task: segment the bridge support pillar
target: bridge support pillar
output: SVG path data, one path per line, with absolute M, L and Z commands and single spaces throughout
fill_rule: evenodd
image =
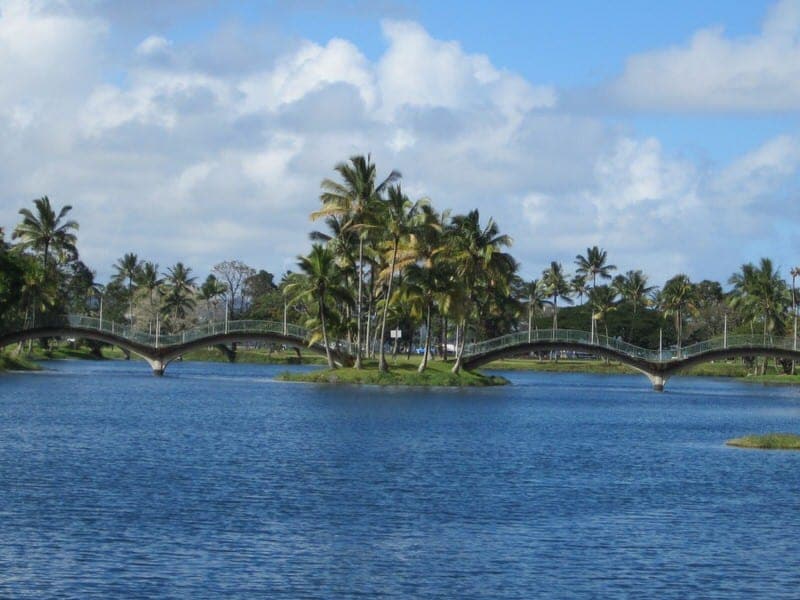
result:
M 166 363 L 159 359 L 154 359 L 146 358 L 146 359 L 152 370 L 154 376 L 163 376 L 166 368 Z
M 665 376 L 656 374 L 648 374 L 647 375 L 653 387 L 653 390 L 657 392 L 663 392 L 667 379 Z
M 235 343 L 231 349 L 224 344 L 220 343 L 215 346 L 227 359 L 228 361 L 232 363 L 236 361 L 236 350 Z

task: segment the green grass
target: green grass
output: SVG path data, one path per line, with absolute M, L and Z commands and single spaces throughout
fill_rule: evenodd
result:
M 32 371 L 41 370 L 40 366 L 26 357 L 22 356 L 16 356 L 4 352 L 0 352 L 0 371 Z
M 509 358 L 497 360 L 487 364 L 483 368 L 493 370 L 526 371 L 557 372 L 595 373 L 606 374 L 634 374 L 639 372 L 616 361 L 605 362 L 601 360 L 583 360 L 561 359 L 557 361 L 553 360 L 540 360 L 533 358 Z M 740 362 L 716 362 L 702 364 L 682 372 L 681 375 L 696 376 L 729 377 L 749 377 L 750 370 Z M 785 383 L 800 383 L 800 375 L 788 382 L 785 375 L 769 375 L 756 377 L 757 381 L 767 382 L 768 378 L 774 377 Z
M 769 449 L 800 450 L 800 435 L 788 433 L 769 433 L 761 435 L 751 435 L 739 438 L 728 440 L 726 445 L 744 448 Z
M 317 354 L 302 352 L 302 356 L 299 361 L 295 351 L 278 351 L 270 353 L 265 350 L 253 350 L 238 348 L 235 362 L 240 363 L 265 364 L 279 364 L 283 365 L 296 364 L 313 364 L 322 365 L 326 363 L 325 358 Z M 216 362 L 228 362 L 228 358 L 216 348 L 195 350 L 184 355 L 184 360 L 191 361 Z
M 524 358 L 509 358 L 493 361 L 485 365 L 480 369 L 495 370 L 523 371 L 558 372 L 601 373 L 619 374 L 624 373 L 638 373 L 634 369 L 613 361 L 607 363 L 601 360 L 573 360 L 569 359 L 551 360 L 543 360 Z
M 450 372 L 453 362 L 444 363 L 437 361 L 430 361 L 426 370 L 422 373 L 417 372 L 418 361 L 401 359 L 397 363 L 391 364 L 388 373 L 380 373 L 376 361 L 365 361 L 363 369 L 346 368 L 317 370 L 304 373 L 293 373 L 285 372 L 278 376 L 278 380 L 318 383 L 351 384 L 363 384 L 389 386 L 448 386 L 452 387 L 505 385 L 509 382 L 504 377 L 488 376 L 479 373 L 462 370 L 458 375 Z

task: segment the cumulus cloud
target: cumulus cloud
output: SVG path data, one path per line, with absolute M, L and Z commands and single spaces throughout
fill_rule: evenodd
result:
M 800 218 L 780 201 L 796 186 L 800 157 L 796 135 L 778 136 L 725 165 L 702 165 L 664 149 L 658 139 L 637 136 L 594 117 L 572 114 L 560 104 L 561 93 L 545 82 L 532 82 L 494 65 L 488 56 L 467 52 L 458 42 L 436 39 L 417 22 L 385 21 L 380 25 L 387 47 L 377 59 L 370 59 L 351 41 L 335 38 L 322 44 L 300 39 L 276 54 L 261 51 L 271 45 L 254 34 L 247 61 L 213 62 L 202 43 L 183 44 L 146 29 L 120 54 L 110 54 L 109 22 L 85 13 L 53 12 L 33 3 L 4 3 L 0 18 L 0 113 L 5 134 L 0 141 L 0 222 L 10 229 L 17 220 L 16 210 L 33 198 L 48 193 L 57 204 L 70 203 L 81 225 L 80 248 L 84 259 L 106 278 L 118 256 L 131 251 L 165 266 L 181 259 L 202 274 L 218 261 L 236 257 L 256 267 L 278 272 L 295 267 L 295 256 L 308 249 L 309 213 L 318 206 L 319 180 L 333 175 L 332 166 L 354 154 L 371 153 L 383 174 L 395 167 L 404 173 L 404 189 L 413 196 L 429 195 L 437 207 L 464 211 L 478 207 L 485 219 L 491 215 L 516 241 L 514 249 L 526 276 L 535 275 L 554 258 L 570 264 L 575 254 L 594 243 L 606 247 L 621 268 L 646 268 L 656 279 L 682 269 L 702 276 L 717 276 L 741 259 L 748 239 L 770 237 L 776 213 L 793 222 Z M 762 39 L 790 38 L 796 29 L 787 15 L 763 26 Z M 105 77 L 97 56 L 122 76 Z M 7 77 L 16 78 L 12 95 Z M 41 103 L 19 101 L 41 97 Z
M 621 106 L 640 110 L 697 111 L 800 111 L 800 0 L 782 0 L 771 8 L 758 35 L 733 38 L 727 36 L 722 26 L 697 31 L 686 44 L 636 55 L 629 58 L 621 75 L 604 89 L 604 93 Z

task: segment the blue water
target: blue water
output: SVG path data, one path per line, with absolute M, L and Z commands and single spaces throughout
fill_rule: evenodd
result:
M 725 439 L 753 432 L 800 431 L 800 390 L 696 378 L 672 379 L 664 394 L 653 393 L 645 377 L 514 373 L 512 387 L 473 390 L 388 389 L 277 383 L 271 379 L 280 369 L 267 366 L 189 363 L 171 365 L 165 378 L 153 378 L 142 362 L 57 362 L 46 373 L 0 375 L 0 597 L 180 597 L 363 598 L 742 597 L 797 598 L 800 594 L 800 453 L 751 451 L 724 447 Z

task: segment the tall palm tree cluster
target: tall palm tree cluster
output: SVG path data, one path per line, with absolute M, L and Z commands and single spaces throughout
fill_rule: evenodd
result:
M 428 199 L 411 200 L 402 190 L 400 172 L 392 171 L 382 180 L 369 156 L 354 156 L 334 168 L 339 178 L 322 180 L 321 207 L 310 216 L 325 223 L 327 230 L 311 232 L 313 246 L 310 255 L 298 257 L 300 271 L 286 293 L 305 304 L 308 325 L 313 328 L 326 348 L 330 348 L 334 338 L 348 341 L 354 352 L 356 369 L 361 367 L 364 359 L 377 355 L 380 370 L 388 370 L 387 347 L 393 340 L 396 352 L 399 336 L 410 337 L 420 324 L 423 328 L 421 371 L 426 368 L 434 347 L 434 331 L 439 331 L 438 353 L 448 353 L 448 336 L 455 337 L 453 372 L 460 371 L 465 342 L 496 329 L 498 320 L 516 313 L 517 305 L 510 292 L 519 265 L 505 250 L 512 243 L 492 219 L 482 224 L 477 209 L 461 216 L 437 211 Z
M 80 260 L 77 245 L 78 222 L 69 218 L 72 206 L 54 207 L 47 195 L 33 201 L 33 207 L 20 210 L 21 220 L 7 241 L 0 227 L 0 324 L 4 329 L 39 324 L 60 314 L 89 312 L 125 322 L 139 331 L 174 331 L 198 322 L 232 318 L 282 319 L 286 323 L 302 319 L 329 351 L 339 342 L 347 343 L 359 368 L 366 358 L 376 358 L 381 370 L 388 370 L 387 352 L 414 351 L 421 354 L 420 371 L 435 357 L 453 360 L 453 371 L 460 371 L 466 343 L 526 329 L 530 338 L 541 326 L 557 330 L 562 313 L 562 327 L 587 330 L 595 341 L 602 334 L 653 347 L 653 338 L 674 347 L 731 332 L 764 336 L 797 334 L 799 304 L 796 285 L 800 267 L 790 268 L 790 285 L 770 259 L 745 264 L 727 280 L 728 292 L 717 281 L 692 282 L 686 274 L 677 274 L 657 289 L 640 269 L 618 273 L 606 251 L 594 245 L 575 257 L 573 274 L 567 273 L 561 262 L 552 261 L 537 280 L 525 281 L 518 275 L 519 265 L 507 251 L 512 242 L 491 218 L 482 221 L 477 209 L 462 215 L 436 209 L 427 198 L 412 200 L 403 192 L 397 170 L 381 178 L 370 156 L 355 156 L 335 166 L 335 178 L 322 180 L 319 208 L 310 217 L 325 226 L 309 234 L 313 245 L 309 254 L 298 258 L 298 271 L 286 273 L 278 285 L 267 271 L 258 271 L 236 260 L 222 262 L 199 284 L 190 267 L 179 262 L 163 271 L 131 251 L 113 264 L 114 277 L 104 287 L 96 282 L 93 271 Z

